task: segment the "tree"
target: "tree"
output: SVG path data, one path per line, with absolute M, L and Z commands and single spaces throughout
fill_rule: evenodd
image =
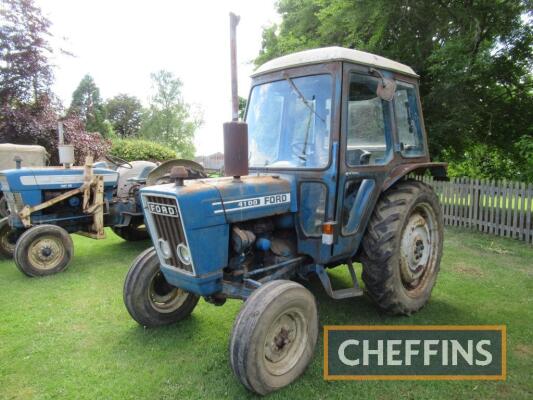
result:
M 181 158 L 193 158 L 195 151 L 193 142 L 195 130 L 201 125 L 201 118 L 198 116 L 193 116 L 189 105 L 183 101 L 181 92 L 182 82 L 170 72 L 162 70 L 151 75 L 153 90 L 154 92 L 150 100 L 150 105 L 145 116 L 141 131 L 142 137 L 168 146 L 175 150 Z
M 39 97 L 49 93 L 53 77 L 53 72 L 48 60 L 51 51 L 48 44 L 49 30 L 51 22 L 43 16 L 40 9 L 35 6 L 33 0 L 0 0 L 0 107 L 17 102 L 28 103 L 38 101 Z
M 41 11 L 32 0 L 0 0 L 0 142 L 8 142 L 24 144 L 39 144 L 45 146 L 49 152 L 54 149 L 57 135 L 53 135 L 57 125 L 57 113 L 58 105 L 53 96 L 50 88 L 53 78 L 53 73 L 48 58 L 51 53 L 48 43 L 50 36 L 49 30 L 51 22 L 42 15 Z
M 57 150 L 58 135 L 57 130 L 59 116 L 64 113 L 59 102 L 52 92 L 53 72 L 49 59 L 51 52 L 48 44 L 50 21 L 43 17 L 41 11 L 32 0 L 0 0 L 0 142 L 10 142 L 20 144 L 36 144 L 44 146 L 50 155 L 50 162 L 55 165 L 58 161 Z M 84 155 L 91 154 L 96 157 L 102 156 L 109 149 L 109 144 L 96 135 L 88 134 L 77 117 L 72 115 L 64 119 L 66 142 L 75 145 L 77 159 L 83 161 Z
M 110 137 L 110 128 L 105 116 L 105 108 L 100 95 L 100 90 L 96 85 L 93 78 L 88 74 L 83 77 L 78 86 L 73 93 L 71 103 L 68 112 L 71 116 L 73 114 L 78 116 L 85 124 L 85 129 L 90 132 L 97 132 L 106 137 Z
M 247 104 L 247 99 L 243 97 L 239 96 L 238 99 L 239 118 L 240 120 L 244 120 Z
M 533 105 L 532 55 L 533 37 L 531 3 L 527 0 L 494 0 L 476 1 L 440 0 L 436 1 L 342 0 L 280 0 L 277 11 L 283 16 L 280 25 L 266 28 L 263 32 L 262 50 L 256 60 L 257 64 L 287 53 L 303 49 L 333 45 L 339 45 L 379 54 L 412 66 L 421 77 L 420 88 L 431 152 L 434 158 L 445 158 L 449 161 L 462 160 L 467 152 L 481 154 L 472 148 L 482 142 L 491 152 L 514 162 L 505 165 L 526 165 L 524 156 L 517 149 L 516 143 L 524 136 L 531 137 L 533 133 L 532 109 Z M 508 170 L 510 176 L 515 173 Z
M 105 106 L 107 117 L 116 133 L 122 138 L 136 136 L 140 129 L 142 120 L 143 110 L 141 103 L 136 97 L 125 94 L 120 94 L 107 101 Z

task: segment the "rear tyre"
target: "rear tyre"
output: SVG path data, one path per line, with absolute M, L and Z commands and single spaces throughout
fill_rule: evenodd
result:
M 51 275 L 66 270 L 73 255 L 73 243 L 71 238 L 67 231 L 59 226 L 51 225 L 39 225 L 29 229 L 22 234 L 18 240 L 15 247 L 14 258 L 15 263 L 19 270 L 28 276 L 34 277 Z
M 138 241 L 147 240 L 149 237 L 148 233 L 144 225 L 140 224 L 137 225 L 131 224 L 126 227 L 112 227 L 113 232 L 117 235 L 123 239 L 127 241 Z
M 148 327 L 155 327 L 175 323 L 189 316 L 199 301 L 199 296 L 169 284 L 160 270 L 160 264 L 155 249 L 151 247 L 140 254 L 134 261 L 125 279 L 123 295 L 125 305 L 131 317 L 141 325 Z
M 264 395 L 286 386 L 298 378 L 305 370 L 312 360 L 318 335 L 318 315 L 316 302 L 314 296 L 300 284 L 285 280 L 277 280 L 268 283 L 255 290 L 245 303 L 236 319 L 231 336 L 229 348 L 231 366 L 236 376 L 245 387 L 256 393 Z
M 372 299 L 384 310 L 393 314 L 409 315 L 421 309 L 428 301 L 436 281 L 442 255 L 443 231 L 443 220 L 438 198 L 429 186 L 417 181 L 407 181 L 398 184 L 382 194 L 369 223 L 362 244 L 361 260 L 363 265 L 362 277 L 367 291 Z
M 3 218 L 8 216 L 9 215 L 9 211 L 6 198 L 2 195 L 0 198 L 0 218 Z
M 7 258 L 12 258 L 14 253 L 17 240 L 20 235 L 20 232 L 12 229 L 11 228 L 7 217 L 0 219 L 0 254 Z

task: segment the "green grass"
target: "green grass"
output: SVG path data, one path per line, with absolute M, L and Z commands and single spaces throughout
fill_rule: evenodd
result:
M 228 301 L 224 307 L 215 307 L 201 300 L 191 317 L 176 326 L 147 330 L 139 326 L 130 318 L 122 303 L 122 284 L 130 263 L 146 244 L 125 243 L 110 232 L 107 240 L 97 241 L 75 236 L 75 258 L 66 272 L 48 278 L 30 279 L 22 275 L 11 261 L 0 261 L 0 399 L 7 399 L 230 399 L 253 398 L 234 378 L 228 364 L 228 341 L 234 318 L 241 305 L 240 301 Z M 309 284 L 318 297 L 321 324 L 506 324 L 508 328 L 508 377 L 506 382 L 468 381 L 325 382 L 322 377 L 322 337 L 313 362 L 302 378 L 289 387 L 272 395 L 271 399 L 440 399 L 533 398 L 533 315 L 532 298 L 533 249 L 523 243 L 464 231 L 447 230 L 442 269 L 430 303 L 422 311 L 410 317 L 392 317 L 381 314 L 366 297 L 337 301 L 328 298 L 316 281 Z M 333 271 L 337 284 L 348 283 L 348 277 L 343 271 Z

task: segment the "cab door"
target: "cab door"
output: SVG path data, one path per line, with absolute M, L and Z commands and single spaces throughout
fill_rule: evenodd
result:
M 367 67 L 345 64 L 343 76 L 343 86 L 340 159 L 336 209 L 337 235 L 332 255 L 334 259 L 353 257 L 358 249 L 369 219 L 379 196 L 381 187 L 393 158 L 393 116 L 392 103 L 378 96 L 378 87 L 382 82 L 383 77 L 392 77 L 390 73 L 381 70 L 379 74 L 375 74 Z

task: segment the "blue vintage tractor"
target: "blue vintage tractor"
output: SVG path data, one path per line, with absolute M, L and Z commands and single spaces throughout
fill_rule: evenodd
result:
M 127 310 L 139 324 L 150 327 L 178 322 L 192 313 L 200 297 L 216 305 L 221 305 L 229 298 L 246 300 L 234 324 L 229 347 L 231 365 L 236 376 L 251 391 L 265 395 L 286 385 L 301 375 L 312 358 L 319 331 L 316 301 L 309 290 L 293 280 L 317 276 L 328 295 L 337 300 L 363 295 L 353 267 L 355 261 L 363 263 L 362 277 L 367 291 L 381 309 L 394 314 L 410 314 L 419 310 L 427 303 L 436 280 L 442 254 L 443 222 L 438 199 L 430 187 L 409 176 L 427 173 L 445 180 L 446 164 L 430 162 L 418 88 L 418 76 L 410 67 L 369 53 L 336 47 L 300 52 L 269 61 L 254 73 L 244 124 L 236 121 L 224 125 L 226 177 L 184 182 L 185 172 L 179 168 L 173 170 L 174 183 L 143 188 L 140 192 L 146 220 L 153 246 L 139 255 L 131 267 L 124 284 L 124 299 Z M 354 284 L 347 288 L 333 288 L 327 270 L 336 267 L 347 267 Z
M 200 165 L 186 160 L 173 160 L 160 165 L 147 161 L 135 161 L 129 162 L 113 156 L 107 156 L 107 162 L 94 163 L 89 159 L 83 167 L 24 167 L 0 171 L 0 183 L 10 212 L 9 216 L 0 220 L 0 252 L 7 257 L 13 256 L 16 266 L 25 274 L 32 277 L 50 275 L 66 269 L 73 254 L 73 244 L 69 234 L 76 233 L 96 239 L 105 239 L 104 227 L 111 227 L 116 234 L 128 241 L 144 240 L 148 238 L 139 197 L 139 189 L 147 183 L 154 184 L 168 181 L 168 171 L 176 164 L 186 167 L 190 177 L 205 177 Z

